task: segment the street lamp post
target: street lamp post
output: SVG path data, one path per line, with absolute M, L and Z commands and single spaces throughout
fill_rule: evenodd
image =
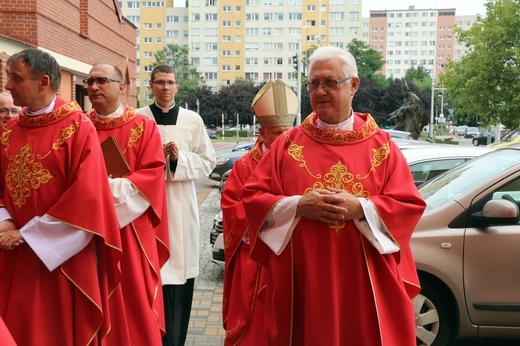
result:
M 298 108 L 296 120 L 296 125 L 300 125 L 301 123 L 301 67 L 302 47 L 302 43 L 301 45 L 302 40 L 300 38 L 299 43 L 299 52 L 297 62 L 297 95 L 299 103 Z

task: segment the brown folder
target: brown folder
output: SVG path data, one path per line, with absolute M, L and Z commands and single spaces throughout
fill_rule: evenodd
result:
M 113 178 L 118 178 L 123 176 L 130 172 L 130 168 L 124 157 L 122 152 L 117 142 L 113 136 L 111 136 L 104 140 L 101 144 L 102 149 L 104 157 L 107 174 Z

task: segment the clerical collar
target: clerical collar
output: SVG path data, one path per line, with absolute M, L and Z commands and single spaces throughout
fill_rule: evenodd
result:
M 25 110 L 25 114 L 28 116 L 37 116 L 43 114 L 51 113 L 54 109 L 54 108 L 56 101 L 57 96 L 55 95 L 51 103 L 46 107 L 40 110 L 32 112 L 29 108 L 30 107 L 26 107 Z
M 318 117 L 318 127 L 321 128 L 329 130 L 334 130 L 353 131 L 354 119 L 352 108 L 351 110 L 351 115 L 344 121 L 337 124 L 330 124 L 326 123 L 323 121 Z
M 168 108 L 164 108 L 158 105 L 157 102 L 154 102 L 157 107 L 162 110 L 162 113 L 169 113 L 171 109 L 175 107 L 175 101 L 172 106 Z
M 120 104 L 118 108 L 113 112 L 107 115 L 102 115 L 97 112 L 96 113 L 96 118 L 99 119 L 108 119 L 117 118 L 124 114 L 124 108 L 122 104 Z

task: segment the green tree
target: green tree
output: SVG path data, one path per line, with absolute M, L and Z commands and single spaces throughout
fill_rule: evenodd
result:
M 366 77 L 370 78 L 374 76 L 384 65 L 384 61 L 381 54 L 372 48 L 366 43 L 357 39 L 353 39 L 347 46 L 347 50 L 355 57 L 358 69 L 358 73 L 359 77 Z
M 152 68 L 162 64 L 166 64 L 175 68 L 177 81 L 179 82 L 179 89 L 176 95 L 176 101 L 183 106 L 187 101 L 187 96 L 196 92 L 198 87 L 201 85 L 203 80 L 201 75 L 189 60 L 189 50 L 187 47 L 169 43 L 165 45 L 163 49 L 154 53 L 155 60 L 151 65 Z
M 406 71 L 405 78 L 408 82 L 412 82 L 419 87 L 422 92 L 429 93 L 431 92 L 432 79 L 428 70 L 424 66 L 420 65 L 417 68 L 413 67 Z
M 478 18 L 475 24 L 468 30 L 456 29 L 457 39 L 469 48 L 469 52 L 458 62 L 451 62 L 447 65 L 445 75 L 441 78 L 452 100 L 451 104 L 459 114 L 467 113 L 478 117 L 483 124 L 495 123 L 499 120 L 507 126 L 513 128 L 518 126 L 520 122 L 520 74 L 519 66 L 520 20 L 520 0 L 497 0 L 486 2 L 486 16 Z

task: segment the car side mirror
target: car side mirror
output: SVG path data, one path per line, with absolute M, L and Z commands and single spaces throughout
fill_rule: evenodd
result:
M 480 226 L 501 225 L 513 225 L 518 223 L 520 219 L 520 214 L 518 205 L 514 202 L 508 199 L 494 199 L 486 202 L 481 212 L 477 212 L 471 215 L 472 218 L 475 223 Z

